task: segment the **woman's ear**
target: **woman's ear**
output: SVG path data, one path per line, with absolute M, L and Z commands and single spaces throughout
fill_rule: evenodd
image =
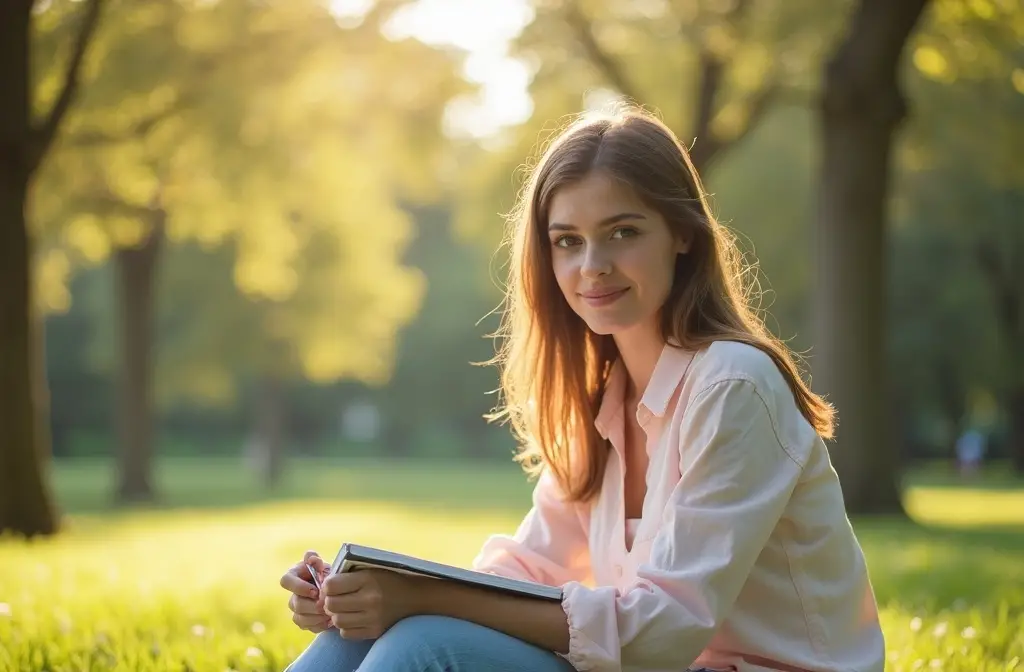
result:
M 675 241 L 676 254 L 687 254 L 691 250 L 693 237 L 691 233 L 683 233 L 676 236 Z

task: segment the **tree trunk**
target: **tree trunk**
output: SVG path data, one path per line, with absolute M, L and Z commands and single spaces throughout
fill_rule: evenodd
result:
M 153 477 L 153 387 L 152 383 L 155 305 L 155 281 L 164 235 L 164 212 L 156 209 L 148 234 L 138 247 L 118 250 L 114 255 L 117 281 L 121 361 L 118 383 L 117 425 L 118 429 L 118 481 L 116 498 L 119 503 L 148 502 L 154 499 Z
M 848 510 L 853 513 L 903 513 L 897 480 L 899 459 L 887 411 L 887 374 L 884 341 L 885 236 L 891 148 L 896 130 L 907 113 L 897 76 L 905 43 L 929 0 L 861 0 L 852 15 L 848 31 L 827 66 L 820 112 L 823 153 L 820 174 L 818 212 L 818 280 L 815 294 L 817 327 L 816 352 L 814 360 L 815 388 L 825 394 L 838 410 L 839 422 L 831 455 L 841 481 Z
M 286 415 L 283 394 L 283 384 L 280 378 L 273 376 L 265 376 L 260 380 L 257 392 L 255 426 L 257 442 L 262 451 L 261 467 L 265 485 L 271 489 L 279 484 L 283 474 Z
M 4 91 L 4 101 L 0 108 L 0 433 L 0 531 L 11 531 L 30 536 L 55 533 L 59 525 L 59 516 L 47 483 L 48 448 L 43 445 L 46 407 L 41 404 L 46 381 L 36 379 L 39 342 L 33 337 L 32 280 L 31 266 L 32 246 L 28 233 L 25 209 L 32 168 L 30 156 L 34 150 L 30 111 L 29 44 L 31 2 L 8 0 L 0 4 L 0 91 Z
M 1009 415 L 1009 424 L 1008 449 L 1014 469 L 1019 474 L 1024 474 L 1024 387 L 1017 387 L 1008 394 L 1007 411 Z

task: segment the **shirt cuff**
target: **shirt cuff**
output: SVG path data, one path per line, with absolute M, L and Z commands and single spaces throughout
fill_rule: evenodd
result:
M 618 648 L 618 635 L 614 609 L 616 590 L 610 587 L 591 589 L 574 581 L 563 585 L 562 609 L 566 616 L 569 630 L 569 654 L 558 654 L 580 672 L 617 672 L 621 669 Z M 595 639 L 595 635 L 599 640 L 612 639 L 608 643 L 614 646 L 603 646 Z M 608 652 L 612 647 L 616 651 L 614 656 Z M 608 614 L 610 599 L 613 613 Z

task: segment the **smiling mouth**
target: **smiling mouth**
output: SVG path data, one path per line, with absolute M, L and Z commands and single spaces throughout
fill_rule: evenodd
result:
M 587 303 L 592 306 L 603 306 L 608 305 L 616 301 L 624 295 L 630 289 L 628 287 L 620 289 L 607 291 L 599 293 L 581 293 L 579 296 Z

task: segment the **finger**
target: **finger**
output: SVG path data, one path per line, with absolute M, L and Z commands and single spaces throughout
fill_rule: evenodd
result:
M 378 635 L 376 630 L 371 628 L 355 628 L 351 629 L 339 629 L 339 632 L 342 637 L 347 640 L 365 640 L 376 639 Z
M 369 627 L 371 625 L 368 621 L 369 614 L 365 612 L 351 612 L 347 613 L 337 613 L 332 615 L 330 619 L 333 625 L 340 629 L 355 629 Z
M 352 593 L 339 596 L 328 596 L 324 601 L 324 611 L 331 614 L 370 612 L 380 611 L 381 601 L 376 598 L 376 595 L 368 591 L 362 591 L 357 593 Z
M 302 629 L 317 632 L 333 627 L 331 621 L 322 616 L 318 616 L 298 614 L 293 614 L 292 619 L 293 623 Z
M 348 572 L 350 573 L 335 574 L 324 581 L 323 586 L 324 593 L 329 596 L 334 595 L 342 595 L 357 592 L 368 580 L 366 576 L 360 576 L 363 572 Z
M 323 560 L 315 550 L 307 550 L 304 555 L 303 559 L 303 563 L 308 564 L 314 564 L 317 562 L 323 563 Z
M 315 555 L 305 561 L 314 568 L 318 573 L 322 574 L 328 570 L 329 566 L 324 559 L 317 555 Z
M 312 580 L 304 565 L 296 565 L 282 576 L 280 582 L 281 587 L 297 595 L 314 598 L 319 594 L 316 588 L 312 583 Z
M 293 613 L 302 614 L 310 614 L 326 616 L 326 613 L 318 601 L 300 597 L 293 595 L 289 601 L 289 608 Z

